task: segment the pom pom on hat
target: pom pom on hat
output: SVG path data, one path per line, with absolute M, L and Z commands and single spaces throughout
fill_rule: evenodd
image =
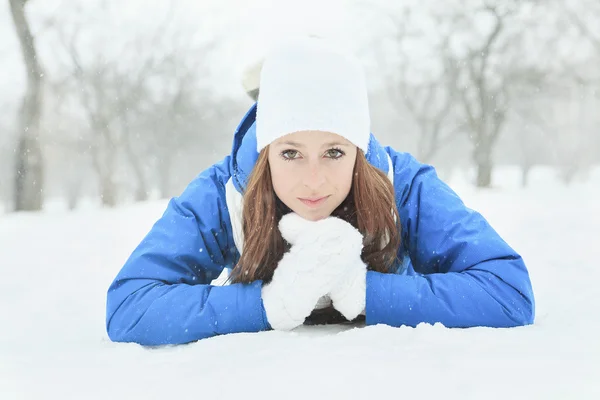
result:
M 370 118 L 366 80 L 360 62 L 350 53 L 345 52 L 339 47 L 324 39 L 307 37 L 290 39 L 274 47 L 266 56 L 261 70 L 259 94 L 257 104 L 256 131 L 258 152 L 277 139 L 293 132 L 312 130 L 331 132 L 344 137 L 366 153 L 370 138 Z

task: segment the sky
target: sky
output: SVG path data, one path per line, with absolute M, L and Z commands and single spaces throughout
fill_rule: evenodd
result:
M 428 9 L 437 14 L 442 14 L 452 7 L 460 7 L 461 1 L 453 0 L 440 7 L 439 3 L 431 0 L 406 0 L 398 4 L 382 0 L 305 0 L 300 2 L 292 0 L 145 0 L 130 0 L 123 2 L 112 0 L 88 0 L 81 2 L 66 0 L 31 0 L 27 8 L 42 59 L 47 68 L 61 68 L 54 34 L 57 29 L 70 32 L 77 26 L 81 27 L 82 44 L 90 48 L 90 55 L 100 51 L 109 55 L 119 51 L 124 43 L 141 32 L 150 32 L 166 18 L 169 8 L 173 9 L 171 30 L 187 34 L 198 46 L 209 38 L 219 38 L 219 47 L 212 55 L 210 61 L 216 86 L 225 94 L 236 96 L 243 94 L 240 82 L 244 69 L 261 58 L 267 48 L 286 35 L 303 34 L 316 34 L 334 39 L 358 53 L 367 68 L 375 68 L 374 47 L 385 48 L 381 38 L 391 37 L 397 24 L 389 15 L 398 15 L 397 8 L 407 6 L 413 10 L 412 17 L 417 19 L 419 28 L 430 33 L 440 29 L 431 20 L 419 19 L 419 12 Z M 0 107 L 10 102 L 12 97 L 23 92 L 24 77 L 20 55 L 10 16 L 8 1 L 0 2 L 0 62 L 2 66 L 0 77 Z M 560 34 L 562 41 L 551 49 L 569 59 L 582 60 L 591 49 L 588 43 L 571 40 L 575 35 L 570 28 Z M 521 39 L 527 41 L 536 36 L 551 37 L 562 28 L 550 17 L 534 28 L 535 18 L 528 21 L 531 37 Z M 416 42 L 408 50 L 412 60 L 421 61 L 431 56 L 422 42 Z M 539 63 L 543 58 L 548 63 L 557 62 L 552 51 L 532 46 L 531 57 Z M 491 21 L 479 16 L 473 16 L 470 22 L 482 32 Z M 47 27 L 49 21 L 54 21 L 55 26 Z
M 347 0 L 306 0 L 301 2 L 285 0 L 255 0 L 250 2 L 245 0 L 207 0 L 201 1 L 185 0 L 171 3 L 175 5 L 174 19 L 178 28 L 190 33 L 198 43 L 207 37 L 216 36 L 225 39 L 211 61 L 217 65 L 215 79 L 219 79 L 219 86 L 229 94 L 240 94 L 241 75 L 246 67 L 259 59 L 266 49 L 284 35 L 290 35 L 311 33 L 349 41 L 356 26 L 352 26 Z M 171 0 L 129 0 L 114 7 L 115 1 L 89 0 L 73 8 L 72 2 L 61 0 L 32 0 L 27 9 L 34 32 L 41 32 L 38 43 L 45 64 L 59 61 L 50 46 L 42 46 L 47 37 L 53 35 L 52 28 L 42 28 L 51 15 L 59 15 L 61 29 L 69 30 L 69 26 L 84 25 L 86 31 L 101 39 L 93 42 L 95 52 L 99 46 L 108 53 L 119 48 L 119 43 L 138 32 L 151 29 L 164 19 Z M 13 29 L 8 2 L 0 2 L 0 59 L 3 71 L 0 75 L 0 105 L 6 104 L 8 96 L 16 95 L 23 90 L 24 78 L 18 44 Z

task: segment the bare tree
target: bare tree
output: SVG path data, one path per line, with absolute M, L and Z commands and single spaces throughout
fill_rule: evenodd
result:
M 564 0 L 558 2 L 566 14 L 572 24 L 576 27 L 583 37 L 587 39 L 594 48 L 596 52 L 600 55 L 600 32 L 594 30 L 591 26 L 597 26 L 598 20 L 600 17 L 600 4 L 596 1 L 581 1 L 577 3 L 580 8 L 574 9 L 573 7 L 569 7 Z
M 170 11 L 150 33 L 138 34 L 126 41 L 119 54 L 106 56 L 97 51 L 95 57 L 89 57 L 89 47 L 86 54 L 79 41 L 86 35 L 84 24 L 69 32 L 57 26 L 61 55 L 68 59 L 62 71 L 68 73 L 55 85 L 62 86 L 77 108 L 82 107 L 86 128 L 85 139 L 88 143 L 88 152 L 99 181 L 101 198 L 104 205 L 113 206 L 130 193 L 135 201 L 145 201 L 157 187 L 164 197 L 171 191 L 172 165 L 179 157 L 189 151 L 191 141 L 201 141 L 205 114 L 215 108 L 210 91 L 203 88 L 200 81 L 209 77 L 206 61 L 211 52 L 219 43 L 219 37 L 212 37 L 199 44 L 193 42 L 194 34 L 176 25 L 172 19 L 173 9 L 172 5 Z M 210 131 L 205 131 L 206 138 L 210 137 Z
M 522 4 L 518 1 L 502 5 L 486 4 L 473 15 L 483 18 L 488 17 L 492 25 L 482 36 L 482 40 L 479 45 L 470 46 L 465 57 L 458 57 L 461 63 L 459 83 L 462 107 L 472 146 L 472 157 L 477 168 L 476 187 L 488 187 L 492 184 L 493 150 L 505 127 L 515 90 L 518 89 L 520 95 L 535 93 L 544 82 L 545 73 L 535 65 L 527 64 L 523 59 L 527 50 L 520 46 L 518 40 L 523 34 L 526 24 L 516 18 Z M 471 17 L 465 15 L 457 20 Z
M 564 70 L 567 80 L 571 82 L 569 97 L 574 104 L 570 105 L 571 114 L 569 139 L 563 138 L 558 145 L 559 152 L 559 177 L 566 184 L 571 183 L 576 176 L 585 174 L 591 164 L 600 158 L 600 143 L 597 139 L 600 135 L 597 128 L 599 121 L 597 117 L 600 106 L 600 100 L 598 96 L 600 89 L 600 31 L 598 29 L 598 20 L 600 16 L 600 4 L 596 1 L 585 0 L 571 3 L 562 0 L 556 3 L 564 14 L 570 26 L 574 26 L 579 35 L 576 39 L 591 46 L 591 53 L 587 60 L 574 65 L 565 65 Z
M 31 32 L 25 11 L 27 0 L 10 0 L 9 2 L 14 26 L 19 42 L 26 70 L 27 82 L 27 88 L 23 100 L 20 112 L 20 121 L 18 131 L 18 139 L 14 180 L 14 205 L 15 211 L 29 211 L 40 210 L 43 206 L 44 171 L 42 150 L 39 141 L 40 119 L 42 111 L 42 82 L 43 78 L 42 69 L 37 56 L 34 37 Z
M 530 173 L 534 166 L 538 165 L 544 161 L 544 154 L 547 148 L 546 143 L 552 140 L 552 135 L 553 131 L 539 113 L 539 109 L 529 97 L 526 101 L 516 102 L 511 106 L 512 115 L 514 116 L 515 142 L 519 143 L 517 151 L 521 170 L 521 186 L 524 188 L 528 186 Z
M 172 194 L 173 184 L 174 163 L 177 158 L 181 157 L 187 143 L 192 143 L 194 137 L 200 137 L 202 127 L 201 114 L 207 107 L 201 107 L 198 100 L 194 95 L 195 89 L 190 83 L 196 80 L 189 74 L 193 71 L 187 71 L 180 76 L 175 70 L 170 77 L 172 81 L 169 85 L 172 89 L 172 93 L 165 93 L 160 101 L 154 102 L 146 120 L 141 121 L 143 125 L 139 127 L 148 134 L 146 153 L 151 164 L 161 198 L 167 198 Z
M 506 118 L 507 104 L 507 96 L 506 83 L 501 79 L 490 80 L 491 70 L 490 57 L 494 52 L 501 34 L 504 28 L 506 18 L 510 15 L 511 11 L 500 12 L 495 6 L 488 5 L 483 8 L 485 12 L 491 14 L 494 18 L 493 26 L 487 34 L 481 45 L 471 49 L 464 62 L 464 73 L 461 91 L 462 102 L 469 130 L 469 137 L 473 145 L 473 159 L 477 167 L 476 186 L 481 187 L 487 187 L 491 185 L 493 163 L 492 158 L 492 149 L 500 134 Z
M 135 138 L 131 126 L 147 101 L 147 81 L 151 79 L 155 63 L 154 57 L 147 58 L 135 73 L 121 70 L 117 60 L 106 60 L 98 54 L 93 62 L 86 64 L 82 62 L 80 51 L 76 44 L 78 34 L 77 30 L 71 37 L 67 37 L 61 30 L 59 36 L 70 60 L 72 69 L 71 76 L 66 78 L 62 85 L 71 85 L 69 92 L 77 98 L 84 112 L 90 135 L 89 142 L 89 154 L 99 181 L 101 203 L 111 208 L 119 202 L 119 189 L 117 179 L 117 173 L 119 166 L 119 158 L 123 157 L 130 167 L 137 185 L 134 194 L 135 199 L 139 201 L 146 200 L 148 196 L 148 185 L 141 155 L 137 154 L 133 142 Z M 125 51 L 132 51 L 129 46 Z
M 594 145 L 594 136 L 598 136 L 598 125 L 597 112 L 600 102 L 592 96 L 593 88 L 569 85 L 563 89 L 563 98 L 554 102 L 553 106 L 555 115 L 553 121 L 556 127 L 554 141 L 556 152 L 556 159 L 558 170 L 558 176 L 564 184 L 570 184 L 578 177 L 585 176 L 594 160 L 600 153 L 600 148 Z
M 385 85 L 389 96 L 395 108 L 408 114 L 418 130 L 416 134 L 416 156 L 420 161 L 429 163 L 439 151 L 455 139 L 459 130 L 465 128 L 456 122 L 454 109 L 457 93 L 456 87 L 457 73 L 456 64 L 448 51 L 449 35 L 442 33 L 433 51 L 436 56 L 428 59 L 426 66 L 414 61 L 406 48 L 407 43 L 422 42 L 421 46 L 427 43 L 423 37 L 427 35 L 419 29 L 419 22 L 410 8 L 404 7 L 395 11 L 372 4 L 358 1 L 358 5 L 366 11 L 375 12 L 380 19 L 384 18 L 391 26 L 392 33 L 387 34 L 393 43 L 394 57 L 381 48 L 384 42 L 369 47 L 375 48 L 380 68 L 390 69 Z
M 437 76 L 419 83 L 412 83 L 407 73 L 408 57 L 404 55 L 405 61 L 401 64 L 397 78 L 397 86 L 390 90 L 393 97 L 400 100 L 419 129 L 417 141 L 417 157 L 421 162 L 430 163 L 438 151 L 453 141 L 463 126 L 455 122 L 453 108 L 457 94 L 456 85 L 457 71 L 451 57 L 443 58 L 443 71 Z M 443 49 L 439 50 L 443 55 Z
M 483 188 L 491 185 L 495 151 L 503 134 L 510 133 L 515 143 L 502 141 L 504 153 L 498 158 L 514 160 L 517 155 L 522 168 L 522 184 L 526 185 L 532 167 L 538 163 L 552 163 L 554 158 L 564 161 L 565 165 L 580 165 L 591 156 L 580 153 L 585 148 L 589 154 L 589 137 L 586 146 L 581 143 L 590 129 L 572 117 L 548 115 L 548 109 L 558 104 L 571 110 L 591 102 L 573 95 L 567 100 L 549 86 L 569 85 L 566 71 L 570 69 L 581 85 L 589 85 L 579 63 L 589 63 L 591 58 L 575 61 L 561 56 L 557 50 L 582 41 L 572 41 L 573 23 L 565 33 L 564 24 L 555 23 L 566 18 L 554 7 L 533 1 L 459 0 L 442 5 L 432 1 L 398 7 L 390 3 L 373 6 L 379 18 L 376 27 L 382 30 L 377 42 L 368 49 L 385 47 L 378 55 L 380 64 L 394 66 L 388 80 L 391 94 L 416 124 L 418 133 L 417 156 L 427 161 L 455 137 L 453 129 L 468 133 L 472 157 L 477 169 L 476 185 Z M 574 17 L 580 30 L 596 43 L 600 37 L 595 18 L 588 16 L 582 4 L 574 2 L 570 6 L 579 12 Z M 361 12 L 374 9 L 372 5 L 360 1 Z M 398 45 L 391 50 L 382 38 L 395 41 Z M 578 139 L 567 145 L 558 144 L 577 134 Z M 387 26 L 391 20 L 394 27 L 394 37 Z M 589 112 L 583 118 L 590 121 Z M 579 156 L 568 156 L 575 151 Z M 597 1 L 594 9 L 600 11 Z M 599 68 L 588 67 L 593 72 Z
M 149 100 L 149 95 L 147 92 L 146 81 L 151 77 L 154 61 L 153 57 L 146 61 L 137 74 L 133 75 L 128 74 L 117 77 L 114 88 L 117 94 L 116 99 L 116 119 L 120 130 L 121 144 L 126 159 L 133 173 L 136 184 L 134 195 L 135 201 L 144 201 L 148 199 L 149 193 L 149 184 L 146 176 L 144 155 L 136 150 L 135 142 L 146 139 L 140 137 L 139 133 L 135 133 L 135 119 L 140 118 L 140 114 L 144 113 L 144 106 Z
M 120 146 L 121 138 L 115 130 L 111 128 L 114 118 L 114 108 L 106 107 L 112 104 L 112 100 L 110 91 L 111 88 L 107 81 L 107 71 L 108 65 L 99 60 L 91 70 L 86 70 L 80 60 L 79 53 L 72 42 L 69 46 L 69 54 L 74 67 L 73 73 L 83 109 L 87 119 L 88 126 L 92 135 L 89 147 L 89 151 L 94 169 L 97 174 L 99 180 L 100 196 L 102 204 L 109 207 L 114 207 L 118 201 L 118 189 L 116 179 L 117 160 L 118 150 Z
M 13 163 L 13 136 L 14 128 L 5 121 L 0 121 L 0 203 L 0 209 L 8 211 L 13 209 L 12 189 L 13 169 L 12 167 Z M 2 109 L 6 111 L 10 109 L 7 105 L 1 105 Z

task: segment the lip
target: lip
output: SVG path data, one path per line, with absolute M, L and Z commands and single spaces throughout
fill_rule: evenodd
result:
M 325 197 L 320 197 L 302 198 L 298 198 L 301 202 L 308 206 L 308 207 L 315 208 L 319 206 L 325 202 L 330 196 L 323 196 Z

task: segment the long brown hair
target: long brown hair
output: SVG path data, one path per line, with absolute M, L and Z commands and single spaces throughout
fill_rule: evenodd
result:
M 393 185 L 383 172 L 369 163 L 363 151 L 358 149 L 354 168 L 353 181 L 349 195 L 331 215 L 344 219 L 362 232 L 364 245 L 361 257 L 370 270 L 387 273 L 396 260 L 400 242 L 400 232 L 401 226 L 396 203 Z M 241 257 L 229 276 L 231 283 L 249 283 L 257 280 L 270 281 L 278 263 L 289 248 L 277 227 L 282 216 L 291 211 L 277 197 L 273 188 L 268 160 L 268 146 L 261 152 L 250 176 L 243 198 L 242 227 L 244 236 L 243 251 Z

